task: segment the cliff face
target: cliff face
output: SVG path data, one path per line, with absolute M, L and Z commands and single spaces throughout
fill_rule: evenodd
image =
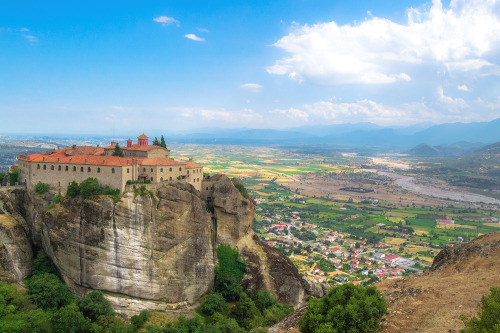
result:
M 0 281 L 5 281 L 11 283 L 17 283 L 22 284 L 22 279 L 26 276 L 30 274 L 31 270 L 32 253 L 28 235 L 28 225 L 22 216 L 15 210 L 10 197 L 6 192 L 0 191 Z
M 32 232 L 32 242 L 40 244 L 53 260 L 70 289 L 78 295 L 83 295 L 89 288 L 102 290 L 118 312 L 130 317 L 145 309 L 164 311 L 175 314 L 191 312 L 201 296 L 212 287 L 216 262 L 215 249 L 221 242 L 238 248 L 247 261 L 248 271 L 244 279 L 245 286 L 252 288 L 265 288 L 276 294 L 280 301 L 293 306 L 303 303 L 305 294 L 298 271 L 288 259 L 261 242 L 251 229 L 255 208 L 253 200 L 243 197 L 226 176 L 216 176 L 202 185 L 213 190 L 202 195 L 190 185 L 184 182 L 172 182 L 167 186 L 157 188 L 151 187 L 151 193 L 144 195 L 125 194 L 117 204 L 108 196 L 99 196 L 84 200 L 80 198 L 67 200 L 50 209 L 39 199 L 27 196 L 21 190 L 17 195 L 17 202 L 25 216 Z

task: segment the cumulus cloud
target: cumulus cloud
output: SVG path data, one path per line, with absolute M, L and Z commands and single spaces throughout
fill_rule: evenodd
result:
M 165 26 L 168 25 L 174 24 L 178 26 L 180 25 L 179 21 L 172 17 L 162 16 L 158 16 L 160 17 L 153 18 L 153 21 L 160 23 Z
M 467 85 L 463 84 L 465 85 L 461 85 L 457 86 L 457 89 L 463 91 L 469 91 L 469 87 L 468 89 Z
M 287 52 L 289 56 L 282 58 L 267 68 L 269 74 L 288 75 L 292 79 L 327 85 L 349 83 L 390 83 L 410 80 L 409 70 L 416 65 L 425 63 L 438 64 L 450 71 L 469 71 L 497 65 L 490 62 L 492 53 L 500 51 L 498 47 L 500 40 L 500 0 L 452 0 L 448 9 L 444 8 L 440 0 L 434 0 L 430 9 L 420 8 L 412 8 L 408 10 L 408 19 L 406 24 L 399 24 L 385 18 L 369 17 L 360 23 L 339 25 L 335 21 L 295 27 L 294 31 L 278 40 L 274 45 Z
M 181 117 L 186 118 L 195 118 L 199 119 L 203 121 L 213 121 L 219 123 L 230 123 L 232 124 L 237 123 L 248 124 L 248 122 L 252 122 L 261 121 L 263 118 L 261 114 L 255 112 L 251 109 L 230 110 L 220 109 L 186 108 L 182 108 L 182 110 L 180 113 Z
M 185 37 L 192 40 L 196 41 L 201 42 L 205 41 L 205 39 L 197 36 L 194 34 L 186 34 Z
M 444 94 L 443 88 L 440 85 L 437 90 L 438 96 L 438 101 L 436 101 L 446 107 L 449 111 L 454 112 L 458 112 L 462 109 L 468 108 L 470 107 L 465 100 L 461 98 L 457 98 L 455 99 L 451 97 Z
M 263 86 L 259 84 L 253 83 L 246 83 L 241 85 L 241 88 L 248 90 L 252 92 L 260 92 L 262 90 Z

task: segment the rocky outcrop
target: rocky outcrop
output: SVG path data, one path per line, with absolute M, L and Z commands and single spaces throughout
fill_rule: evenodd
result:
M 26 219 L 32 242 L 43 247 L 60 271 L 62 277 L 75 294 L 82 295 L 90 289 L 102 290 L 117 312 L 129 317 L 143 310 L 155 310 L 167 312 L 173 315 L 190 313 L 204 293 L 212 287 L 216 262 L 215 250 L 218 245 L 224 243 L 239 248 L 241 255 L 246 259 L 248 269 L 244 279 L 245 287 L 257 289 L 264 288 L 275 294 L 279 301 L 294 306 L 303 305 L 306 295 L 302 280 L 296 268 L 285 256 L 261 242 L 251 229 L 256 205 L 251 198 L 245 198 L 227 177 L 219 175 L 204 183 L 203 187 L 211 190 L 200 192 L 186 182 L 170 182 L 164 187 L 149 187 L 150 192 L 125 193 L 119 202 L 114 203 L 110 196 L 101 195 L 86 199 L 79 198 L 68 199 L 56 205 L 48 205 L 50 198 L 41 197 L 18 190 L 15 195 L 15 202 Z
M 22 284 L 22 279 L 30 274 L 31 270 L 32 254 L 31 245 L 28 236 L 28 226 L 26 222 L 22 217 L 15 209 L 9 196 L 6 192 L 0 191 L 0 281 L 5 281 L 11 283 L 17 283 Z

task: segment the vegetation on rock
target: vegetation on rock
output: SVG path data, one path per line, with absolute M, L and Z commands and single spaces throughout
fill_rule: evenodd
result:
M 311 299 L 308 303 L 308 309 L 299 323 L 299 328 L 302 333 L 347 332 L 377 332 L 381 327 L 381 323 L 383 316 L 387 314 L 387 306 L 383 297 L 375 287 L 371 286 L 365 287 L 348 283 L 332 288 L 322 299 Z
M 483 296 L 480 303 L 481 311 L 477 315 L 470 318 L 470 319 L 462 315 L 461 319 L 464 323 L 466 328 L 460 332 L 465 333 L 470 333 L 493 332 L 500 332 L 500 287 L 491 287 L 490 292 L 492 294 Z
M 48 192 L 49 190 L 50 189 L 48 184 L 40 182 L 39 182 L 35 185 L 34 189 L 35 193 L 40 194 L 44 194 Z

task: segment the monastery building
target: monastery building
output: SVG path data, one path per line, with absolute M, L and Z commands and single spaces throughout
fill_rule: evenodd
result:
M 172 160 L 169 156 L 170 150 L 163 147 L 149 144 L 149 138 L 143 133 L 138 139 L 137 144 L 133 144 L 131 139 L 127 140 L 127 146 L 121 147 L 124 157 L 112 156 L 116 143 L 112 141 L 110 146 L 105 147 L 81 146 L 75 145 L 47 152 L 28 155 L 21 155 L 18 160 L 19 166 L 19 183 L 26 184 L 28 189 L 33 189 L 39 181 L 48 184 L 53 190 L 65 192 L 69 183 L 75 181 L 79 183 L 90 177 L 96 178 L 101 185 L 117 189 L 123 192 L 127 183 L 138 181 L 143 182 L 148 180 L 152 183 L 156 183 L 182 179 L 193 185 L 197 190 L 201 190 L 201 183 L 203 179 L 203 167 L 192 162 L 192 158 L 184 162 Z

